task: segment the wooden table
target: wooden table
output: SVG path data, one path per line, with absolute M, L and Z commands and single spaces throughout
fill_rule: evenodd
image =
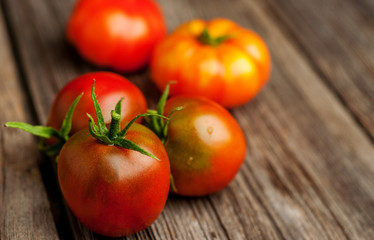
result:
M 155 223 L 144 231 L 123 239 L 356 239 L 374 239 L 374 0 L 160 0 L 170 31 L 184 21 L 194 18 L 228 17 L 259 33 L 270 46 L 273 64 L 271 80 L 263 91 L 251 102 L 232 111 L 245 132 L 248 143 L 248 153 L 239 173 L 227 188 L 213 195 L 197 198 L 170 197 L 163 212 Z M 80 74 L 98 69 L 83 60 L 64 38 L 64 29 L 75 0 L 0 0 L 0 122 L 23 121 L 43 125 L 55 94 L 66 82 Z M 13 129 L 0 128 L 0 239 L 107 239 L 91 232 L 81 225 L 66 207 L 60 193 L 51 161 L 37 152 L 37 140 L 26 133 Z M 159 93 L 149 79 L 148 69 L 126 76 L 146 93 L 150 106 L 154 106 Z

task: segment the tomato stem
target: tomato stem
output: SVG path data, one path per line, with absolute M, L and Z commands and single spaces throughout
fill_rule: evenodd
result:
M 166 85 L 163 93 L 158 103 L 157 110 L 150 110 L 146 111 L 150 114 L 155 114 L 154 116 L 152 115 L 148 116 L 150 117 L 145 118 L 145 125 L 151 129 L 160 139 L 163 144 L 164 144 L 167 138 L 168 130 L 168 125 L 170 117 L 177 111 L 183 110 L 183 106 L 177 107 L 171 111 L 167 117 L 160 118 L 156 118 L 156 116 L 158 116 L 163 115 L 165 106 L 169 93 L 170 88 L 170 84 L 174 84 L 176 82 L 171 81 L 166 84 Z
M 112 119 L 111 121 L 109 130 L 107 130 L 102 113 L 94 92 L 95 90 L 95 81 L 93 81 L 92 92 L 91 96 L 95 108 L 97 121 L 99 123 L 96 125 L 93 118 L 90 114 L 87 114 L 89 121 L 89 131 L 91 135 L 103 144 L 109 145 L 113 145 L 121 147 L 127 149 L 136 151 L 153 158 L 159 160 L 157 157 L 143 149 L 139 146 L 130 140 L 126 139 L 126 134 L 132 125 L 138 118 L 148 116 L 164 118 L 168 119 L 163 116 L 153 113 L 140 114 L 133 118 L 125 127 L 121 132 L 120 126 L 121 112 L 121 103 L 123 98 L 119 100 L 114 110 L 111 111 L 111 115 Z
M 96 114 L 97 119 L 98 127 L 100 134 L 104 134 L 108 133 L 108 130 L 105 124 L 102 112 L 97 100 L 97 99 L 95 95 L 95 79 L 93 79 L 93 82 L 91 95 L 92 101 L 93 101 Z
M 113 110 L 111 112 L 111 122 L 108 136 L 110 140 L 113 140 L 117 138 L 120 131 L 120 122 L 121 116 Z
M 216 38 L 212 38 L 210 34 L 209 33 L 207 28 L 204 28 L 204 29 L 197 39 L 198 39 L 199 42 L 205 45 L 209 45 L 210 46 L 215 47 L 219 45 L 231 37 L 228 35 L 224 35 Z

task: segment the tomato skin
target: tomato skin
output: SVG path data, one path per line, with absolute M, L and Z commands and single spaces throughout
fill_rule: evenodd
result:
M 168 100 L 165 107 L 165 117 L 176 107 L 183 105 L 184 109 L 174 113 L 170 119 L 168 130 L 168 135 L 165 145 L 166 150 L 168 154 L 177 194 L 187 196 L 200 196 L 210 194 L 218 191 L 228 185 L 230 181 L 234 178 L 240 167 L 244 159 L 246 151 L 246 143 L 244 135 L 237 122 L 226 109 L 209 99 L 197 97 L 177 96 Z
M 160 90 L 163 90 L 166 84 L 170 81 L 177 81 L 171 87 L 170 95 L 189 94 L 206 97 L 211 99 L 226 107 L 233 107 L 244 104 L 257 95 L 269 79 L 271 67 L 270 55 L 267 47 L 264 41 L 255 33 L 247 29 L 242 28 L 232 21 L 225 19 L 215 19 L 209 22 L 199 20 L 194 20 L 183 24 L 156 46 L 151 59 L 151 77 Z M 198 39 L 205 27 L 211 36 L 211 37 L 216 38 L 226 35 L 230 37 L 217 46 L 212 46 L 201 43 Z
M 50 110 L 47 125 L 56 129 L 60 128 L 66 113 L 74 100 L 79 94 L 84 93 L 75 110 L 72 121 L 71 135 L 84 128 L 88 128 L 88 118 L 86 114 L 88 113 L 95 118 L 95 111 L 91 97 L 91 92 L 93 79 L 95 79 L 96 89 L 96 95 L 104 116 L 106 123 L 109 123 L 111 118 L 110 111 L 114 109 L 117 102 L 122 98 L 124 98 L 122 105 L 122 113 L 121 122 L 125 122 L 129 121 L 138 114 L 145 113 L 147 109 L 147 104 L 144 96 L 140 90 L 131 82 L 120 75 L 108 72 L 93 72 L 79 76 L 68 83 L 59 91 L 54 101 Z
M 150 54 L 156 43 L 162 39 L 166 33 L 166 26 L 161 12 L 156 2 L 152 0 L 80 0 L 76 5 L 68 23 L 67 30 L 67 37 L 72 44 L 75 45 L 82 56 L 96 65 L 110 67 L 120 71 L 134 71 L 144 66 L 149 60 Z
M 58 159 L 58 178 L 62 193 L 68 205 L 76 217 L 87 227 L 93 231 L 102 235 L 116 237 L 132 234 L 149 226 L 160 214 L 166 202 L 169 190 L 170 180 L 170 167 L 167 154 L 161 142 L 155 134 L 144 126 L 134 123 L 126 135 L 126 139 L 130 140 L 137 144 L 160 159 L 159 161 L 135 151 L 115 146 L 104 145 L 92 137 L 87 129 L 82 130 L 72 136 L 65 144 Z

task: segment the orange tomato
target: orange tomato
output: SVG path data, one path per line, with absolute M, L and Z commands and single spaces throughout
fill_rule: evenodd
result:
M 165 85 L 170 81 L 176 81 L 176 84 L 171 85 L 170 94 L 175 95 L 185 94 L 201 96 L 209 98 L 227 107 L 233 107 L 244 104 L 253 98 L 263 87 L 269 79 L 271 67 L 271 61 L 269 51 L 264 41 L 254 32 L 239 26 L 232 21 L 225 19 L 215 19 L 208 22 L 201 20 L 193 20 L 182 25 L 178 28 L 170 35 L 156 46 L 151 59 L 151 75 L 152 79 L 160 90 L 164 89 Z

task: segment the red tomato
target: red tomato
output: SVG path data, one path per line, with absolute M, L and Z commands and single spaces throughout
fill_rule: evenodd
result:
M 115 237 L 132 234 L 149 226 L 160 214 L 165 204 L 168 194 L 170 182 L 170 167 L 167 154 L 161 142 L 155 134 L 144 126 L 135 123 L 129 128 L 126 138 L 157 157 L 160 161 L 154 159 L 138 152 L 115 146 L 104 145 L 90 135 L 88 128 L 80 131 L 72 136 L 66 143 L 62 149 L 58 159 L 58 177 L 61 190 L 66 201 L 75 216 L 86 226 L 93 231 L 103 235 Z
M 110 67 L 120 71 L 134 71 L 144 66 L 148 61 L 151 53 L 156 43 L 165 36 L 166 28 L 164 20 L 159 8 L 155 2 L 151 0 L 80 0 L 75 7 L 68 24 L 67 31 L 67 36 L 69 40 L 78 50 L 83 57 L 97 65 Z
M 88 126 L 88 119 L 86 113 L 88 113 L 95 116 L 95 110 L 91 98 L 91 91 L 93 79 L 96 80 L 97 91 L 96 92 L 98 101 L 101 106 L 104 117 L 107 121 L 106 123 L 109 123 L 111 117 L 110 113 L 119 99 L 124 98 L 122 105 L 122 114 L 121 121 L 125 122 L 129 121 L 138 114 L 146 112 L 147 106 L 145 98 L 141 91 L 133 84 L 122 76 L 108 72 L 95 72 L 82 75 L 72 80 L 60 90 L 53 103 L 49 115 L 47 125 L 56 129 L 60 128 L 66 113 L 76 97 L 83 92 L 84 94 L 75 109 L 72 121 L 71 135 Z
M 269 79 L 271 64 L 270 55 L 266 45 L 262 39 L 255 33 L 247 29 L 242 28 L 230 20 L 224 19 L 215 19 L 209 22 L 199 20 L 193 20 L 182 25 L 156 46 L 151 61 L 151 72 L 152 78 L 160 90 L 163 90 L 166 84 L 170 81 L 176 81 L 176 84 L 171 85 L 170 95 L 191 94 L 206 97 L 211 99 L 227 107 L 234 107 L 245 103 L 253 98 L 262 88 Z
M 244 135 L 237 122 L 226 109 L 211 100 L 203 98 L 195 98 L 180 96 L 169 99 L 166 103 L 164 115 L 168 116 L 172 110 L 183 105 L 183 110 L 177 111 L 172 115 L 169 122 L 165 147 L 168 154 L 177 194 L 188 196 L 198 196 L 205 195 L 216 192 L 228 185 L 230 181 L 234 178 L 240 167 L 244 159 L 246 151 L 246 143 Z

